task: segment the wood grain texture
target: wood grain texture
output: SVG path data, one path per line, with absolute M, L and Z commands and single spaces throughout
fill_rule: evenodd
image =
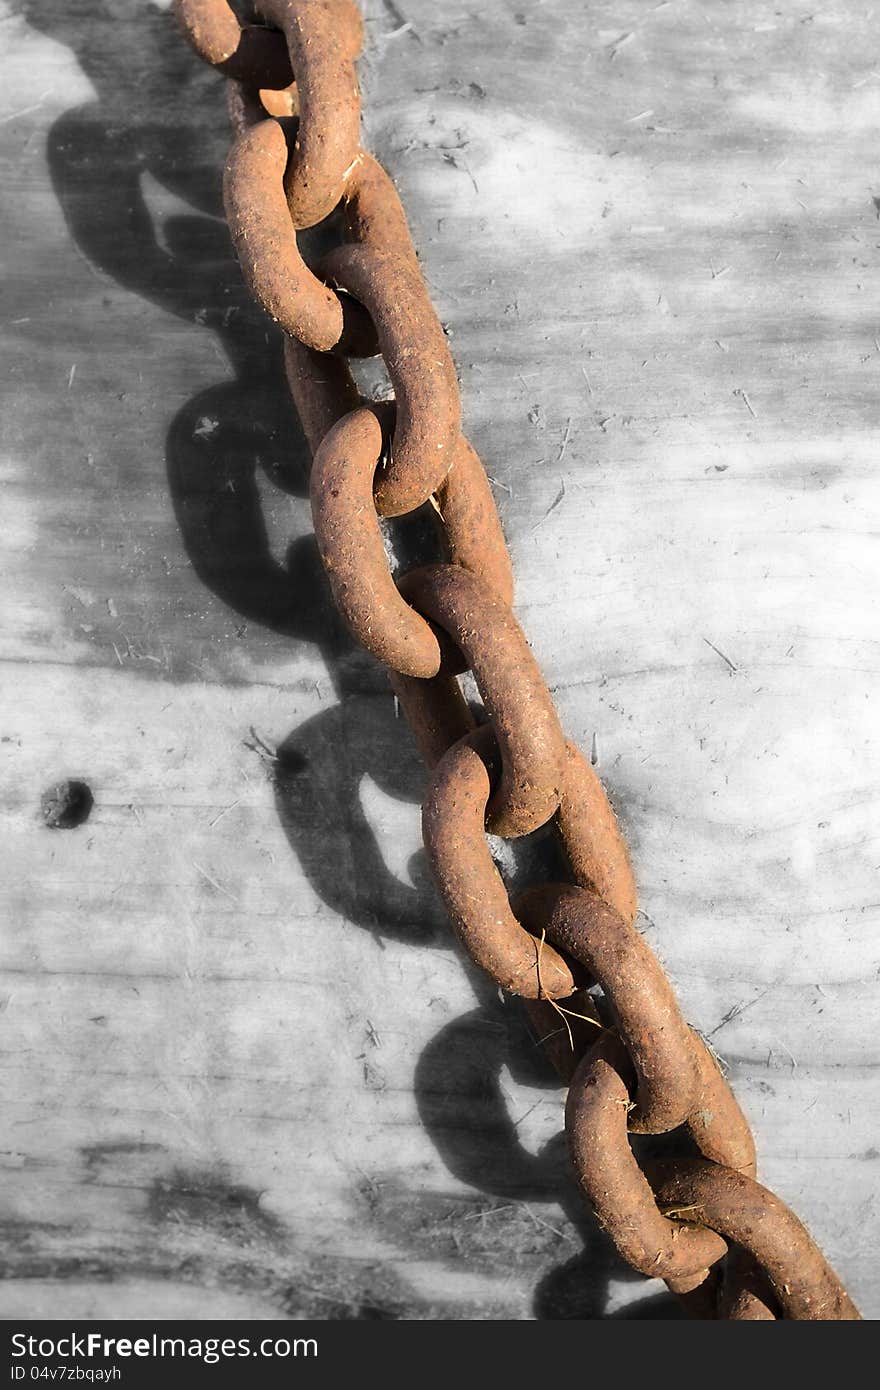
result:
M 219 181 L 228 138 L 221 86 L 180 41 L 165 5 L 129 0 L 4 0 L 0 157 L 4 187 L 2 725 L 3 925 L 1 1015 L 4 1316 L 674 1317 L 662 1292 L 623 1271 L 572 1190 L 559 1133 L 562 1100 L 509 1008 L 462 966 L 428 881 L 417 828 L 422 775 L 380 673 L 334 622 L 311 534 L 301 438 L 283 383 L 277 335 L 246 298 L 220 215 Z M 805 1218 L 869 1317 L 880 1311 L 877 1263 L 878 722 L 878 223 L 876 141 L 880 102 L 872 13 L 862 4 L 594 0 L 368 0 L 365 139 L 396 179 L 461 376 L 466 427 L 494 481 L 517 576 L 519 614 L 556 695 L 567 734 L 592 746 L 633 848 L 647 937 L 667 965 L 689 1020 L 710 1036 L 755 1127 L 763 1177 Z M 89 782 L 96 807 L 79 830 L 49 831 L 40 820 L 41 792 L 66 775 Z

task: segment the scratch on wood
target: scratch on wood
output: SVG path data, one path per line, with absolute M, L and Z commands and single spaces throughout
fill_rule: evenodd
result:
M 729 657 L 708 638 L 703 637 L 704 642 L 725 662 L 732 674 L 738 672 L 739 668 Z

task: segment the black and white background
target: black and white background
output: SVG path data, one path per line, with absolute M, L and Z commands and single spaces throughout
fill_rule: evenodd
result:
M 281 374 L 279 336 L 244 291 L 221 216 L 220 175 L 229 140 L 221 81 L 181 41 L 166 4 L 145 0 L 1 0 L 0 168 L 3 186 L 2 417 L 2 971 L 0 1017 L 3 1317 L 435 1319 L 676 1317 L 671 1299 L 622 1268 L 571 1188 L 561 1136 L 561 1096 L 512 1009 L 463 966 L 428 878 L 417 824 L 423 773 L 381 674 L 334 620 L 311 533 L 302 440 Z M 878 799 L 878 387 L 880 383 L 880 76 L 875 9 L 865 3 L 745 0 L 366 0 L 365 141 L 395 177 L 461 376 L 466 428 L 491 474 L 515 564 L 518 612 L 558 701 L 566 732 L 594 753 L 632 847 L 647 937 L 668 968 L 690 1021 L 710 1037 L 755 1128 L 763 1177 L 809 1224 L 868 1317 L 876 1316 Z M 45 794 L 66 778 L 85 782 L 94 804 L 78 828 L 49 827 Z

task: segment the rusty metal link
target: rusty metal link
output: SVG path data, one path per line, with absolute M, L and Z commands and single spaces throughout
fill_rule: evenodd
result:
M 435 766 L 423 803 L 423 836 L 433 875 L 457 934 L 468 953 L 502 988 L 529 999 L 567 998 L 584 977 L 573 969 L 572 961 L 541 940 L 544 920 L 535 928 L 508 901 L 507 890 L 491 856 L 485 836 L 487 809 L 492 790 L 493 773 L 497 773 L 499 751 L 492 725 L 458 741 Z M 547 931 L 550 941 L 565 948 L 569 957 L 592 969 L 593 962 Z M 577 758 L 567 760 L 568 776 L 573 780 L 580 776 Z M 621 922 L 624 932 L 634 930 L 601 902 L 598 907 Z M 620 896 L 626 903 L 631 895 L 624 890 Z M 587 882 L 593 881 L 588 867 Z M 620 881 L 626 877 L 621 867 Z
M 422 274 L 403 207 L 393 181 L 388 173 L 376 158 L 361 148 L 345 182 L 341 203 L 346 241 L 372 246 L 376 249 L 392 252 L 407 262 L 418 275 Z
M 591 889 L 629 924 L 635 921 L 638 909 L 637 890 L 628 852 L 618 821 L 601 780 L 576 745 L 568 742 L 566 767 L 561 798 L 556 817 L 556 826 L 569 861 L 575 883 Z
M 290 218 L 297 229 L 313 226 L 329 214 L 341 199 L 347 175 L 360 147 L 360 97 L 353 63 L 362 45 L 363 28 L 360 13 L 353 0 L 259 0 L 258 13 L 283 34 L 255 26 L 241 26 L 226 0 L 176 0 L 176 10 L 185 32 L 200 56 L 229 76 L 253 88 L 286 89 L 295 78 L 299 120 L 295 144 L 282 172 Z
M 434 879 L 460 940 L 470 957 L 506 991 L 529 998 L 565 998 L 572 994 L 579 983 L 570 963 L 548 944 L 542 951 L 540 941 L 519 923 L 511 910 L 505 885 L 491 857 L 485 837 L 486 816 L 492 788 L 491 771 L 498 755 L 494 729 L 489 725 L 460 740 L 444 756 L 435 769 L 424 798 L 422 826 L 425 845 Z
M 549 691 L 510 607 L 514 581 L 491 488 L 476 454 L 461 433 L 459 391 L 452 357 L 420 271 L 403 209 L 389 174 L 359 146 L 360 101 L 354 67 L 363 27 L 354 0 L 260 0 L 251 7 L 260 24 L 242 24 L 227 0 L 174 0 L 178 16 L 195 50 L 227 76 L 234 141 L 223 180 L 227 216 L 247 284 L 286 332 L 284 368 L 314 461 L 310 489 L 318 544 L 334 596 L 353 633 L 387 666 L 394 693 L 432 772 L 423 808 L 424 839 L 435 880 L 466 951 L 503 988 L 523 997 L 533 1025 L 568 1087 L 566 1129 L 577 1180 L 624 1259 L 648 1276 L 662 1277 L 694 1316 L 740 1320 L 858 1318 L 857 1310 L 803 1227 L 783 1203 L 755 1181 L 755 1146 L 747 1123 L 708 1047 L 687 1025 L 654 954 L 636 929 L 637 892 L 620 828 L 597 773 L 563 734 Z M 532 886 L 511 905 L 485 832 L 519 837 L 548 824 L 559 838 L 575 883 Z M 430 504 L 449 562 L 416 569 L 394 583 L 378 519 L 409 513 Z M 681 1129 L 703 1157 L 639 1164 L 628 1136 Z M 363 401 L 345 356 L 383 355 L 395 401 Z M 337 209 L 344 243 L 309 267 L 296 237 Z M 490 722 L 478 728 L 455 675 L 471 670 Z
M 319 352 L 339 348 L 356 355 L 372 356 L 379 347 L 367 311 L 349 296 L 340 296 L 308 268 L 300 251 L 284 191 L 283 175 L 288 163 L 290 128 L 278 120 L 267 118 L 246 123 L 230 151 L 224 171 L 224 202 L 227 220 L 245 280 L 254 296 L 287 333 Z
M 311 501 L 316 540 L 337 606 L 357 639 L 382 662 L 400 674 L 427 679 L 440 673 L 441 646 L 429 623 L 405 602 L 392 578 L 374 501 L 374 480 L 383 456 L 383 431 L 374 409 L 361 408 L 342 418 L 325 434 L 315 454 L 311 475 Z M 499 521 L 487 484 L 483 493 L 473 467 L 482 472 L 469 445 L 462 439 L 442 494 L 447 501 L 445 535 L 453 561 L 467 568 L 485 583 L 498 582 L 508 593 L 507 576 L 493 555 L 494 530 Z
M 533 936 L 545 934 L 549 941 L 586 967 L 605 993 L 638 1078 L 636 1102 L 628 1117 L 629 1129 L 636 1132 L 663 1133 L 682 1124 L 695 1107 L 699 1076 L 692 1036 L 681 1014 L 674 992 L 652 951 L 637 930 L 591 891 L 571 885 L 543 884 L 530 889 L 514 903 L 514 915 Z
M 537 1043 L 564 1084 L 568 1087 L 580 1060 L 594 1044 L 603 1025 L 590 986 L 583 986 L 565 999 L 564 1012 L 560 1012 L 561 1006 L 545 997 L 522 999 L 522 1007 Z
M 674 1159 L 646 1165 L 657 1200 L 663 1205 L 687 1211 L 692 1219 L 748 1252 L 769 1282 L 785 1318 L 800 1320 L 858 1320 L 860 1315 L 836 1274 L 796 1215 L 774 1194 L 747 1175 L 700 1159 Z
M 672 991 L 653 953 L 633 927 L 590 892 L 568 885 L 547 884 L 531 889 L 514 904 L 515 917 L 534 934 L 539 931 L 570 957 L 585 965 L 602 987 L 616 1024 L 617 1037 L 606 1037 L 579 1067 L 569 1066 L 564 1074 L 570 1086 L 566 1122 L 576 1170 L 586 1195 L 611 1236 L 626 1259 L 633 1263 L 634 1250 L 652 1248 L 651 1260 L 676 1292 L 690 1296 L 708 1279 L 708 1265 L 683 1270 L 677 1262 L 666 1267 L 660 1235 L 677 1240 L 658 1218 L 626 1138 L 627 1131 L 663 1133 L 685 1123 L 698 1149 L 714 1163 L 751 1176 L 755 1171 L 754 1141 L 749 1126 L 708 1048 L 684 1023 Z M 624 1124 L 617 1127 L 620 1093 L 610 1098 L 597 1082 L 596 1071 L 602 1061 L 618 1066 L 618 1073 L 635 1076 L 634 1098 L 627 1087 Z M 749 1285 L 746 1270 L 730 1301 L 729 1317 L 773 1316 Z M 595 1107 L 612 1119 L 603 1127 L 595 1123 Z M 630 1217 L 618 1225 L 624 1208 Z
M 459 436 L 450 469 L 436 493 L 429 499 L 449 560 L 480 576 L 487 587 L 509 606 L 513 596 L 513 575 L 497 509 L 486 473 L 476 452 L 464 436 Z M 362 399 L 346 362 L 339 356 L 314 351 L 290 336 L 284 342 L 285 369 L 289 386 L 311 452 L 314 456 L 330 429 L 359 406 L 368 406 L 379 417 L 389 447 L 396 414 L 394 402 L 368 402 Z M 339 542 L 357 548 L 357 536 Z M 581 833 L 572 819 L 573 844 Z
M 228 83 L 228 107 L 236 139 L 230 151 L 224 172 L 224 197 L 227 220 L 246 283 L 256 299 L 285 332 L 318 351 L 338 350 L 357 356 L 373 356 L 380 348 L 367 311 L 349 296 L 336 293 L 309 268 L 299 248 L 296 230 L 290 218 L 284 184 L 294 132 L 292 122 L 280 117 L 296 115 L 296 89 L 275 96 L 285 96 L 290 110 L 271 120 L 266 109 L 267 93 L 260 94 L 240 83 Z M 400 256 L 420 278 L 418 262 L 397 192 L 388 174 L 371 155 L 360 149 L 347 172 L 340 195 L 346 238 Z
M 381 515 L 399 516 L 422 505 L 440 486 L 450 469 L 460 432 L 460 401 L 455 369 L 447 341 L 429 299 L 424 281 L 404 256 L 354 244 L 338 247 L 323 258 L 318 267 L 321 276 L 365 306 L 372 318 L 392 386 L 398 413 L 390 454 L 375 483 L 375 504 Z
M 461 566 L 480 578 L 486 588 L 508 607 L 512 605 L 514 584 L 509 553 L 505 544 L 499 516 L 487 475 L 476 452 L 463 434 L 458 440 L 452 464 L 433 501 L 450 562 Z
M 475 678 L 499 744 L 502 764 L 501 780 L 487 807 L 487 822 L 493 833 L 508 836 L 524 835 L 546 823 L 559 806 L 566 761 L 565 741 L 553 702 L 528 643 L 510 608 L 474 575 L 457 565 L 426 566 L 407 574 L 399 581 L 402 594 L 420 612 L 442 628 L 452 639 Z
M 343 245 L 323 258 L 315 275 L 304 264 L 279 189 L 277 176 L 286 148 L 285 135 L 277 121 L 264 120 L 248 128 L 234 146 L 227 163 L 224 185 L 227 215 L 243 271 L 254 294 L 288 334 L 318 352 L 339 348 L 362 356 L 382 351 L 394 391 L 397 413 L 392 445 L 375 485 L 375 505 L 382 516 L 402 515 L 424 504 L 443 484 L 460 448 L 460 401 L 455 370 L 447 342 L 413 258 L 367 245 Z M 359 224 L 376 229 L 380 221 L 366 215 L 356 195 L 352 198 Z M 255 185 L 258 175 L 274 171 L 264 192 Z
M 423 281 L 394 186 L 377 161 L 361 154 L 352 164 L 344 188 L 344 215 L 349 232 L 366 240 L 344 245 L 327 254 L 312 273 L 301 255 L 282 187 L 282 175 L 287 164 L 289 135 L 278 120 L 241 117 L 242 129 L 228 157 L 224 178 L 224 199 L 229 226 L 246 281 L 259 302 L 289 335 L 317 352 L 342 351 L 356 355 L 383 354 L 398 407 L 392 447 L 375 487 L 376 506 L 383 516 L 401 515 L 418 507 L 442 486 L 458 452 L 460 433 L 460 398 L 452 356 Z
M 281 119 L 292 120 L 298 116 L 298 94 L 295 82 L 280 90 L 261 89 L 230 79 L 226 83 L 227 111 L 234 135 L 237 139 L 271 116 Z
M 197 54 L 204 60 L 229 77 L 248 81 L 258 87 L 283 88 L 293 81 L 290 57 L 283 35 L 274 30 L 256 25 L 242 25 L 227 0 L 173 0 L 173 8 L 184 32 Z
M 427 678 L 438 674 L 441 662 L 440 645 L 428 622 L 406 603 L 392 578 L 373 498 L 374 476 L 382 458 L 383 432 L 375 413 L 363 407 L 337 422 L 324 438 L 314 458 L 311 476 L 312 517 L 318 546 L 336 604 L 356 638 L 382 662 L 405 675 Z
M 307 229 L 324 219 L 337 205 L 343 193 L 347 176 L 360 148 L 360 97 L 354 62 L 362 46 L 363 28 L 360 12 L 353 0 L 258 0 L 261 13 L 285 33 L 297 89 L 299 118 L 296 141 L 283 178 L 292 225 Z
M 729 1250 L 725 1275 L 717 1290 L 714 1314 L 718 1319 L 734 1321 L 753 1320 L 777 1320 L 780 1311 L 768 1280 L 752 1257 L 742 1248 L 735 1246 Z
M 695 1105 L 687 1119 L 686 1126 L 696 1146 L 707 1159 L 751 1176 L 756 1173 L 756 1156 L 754 1139 L 747 1121 L 716 1059 L 708 1046 L 698 1033 L 693 1032 L 699 1081 Z
M 334 425 L 361 404 L 361 397 L 347 364 L 343 358 L 331 354 L 314 351 L 293 337 L 286 337 L 284 341 L 284 362 L 287 381 L 311 455 L 315 454 L 323 438 Z
M 388 674 L 393 692 L 427 767 L 432 770 L 452 746 L 474 730 L 475 722 L 458 682 L 449 672 L 442 668 L 436 677 L 424 679 L 405 676 L 392 670 Z
M 574 1171 L 600 1222 L 626 1261 L 645 1276 L 664 1278 L 689 1291 L 695 1281 L 702 1282 L 711 1266 L 726 1253 L 725 1239 L 703 1225 L 670 1218 L 659 1210 L 654 1194 L 631 1149 L 628 1136 L 628 1119 L 631 1107 L 628 1057 L 619 1038 L 605 1033 L 581 1061 L 571 1083 L 566 1106 L 566 1128 Z
M 243 273 L 252 293 L 286 333 L 318 352 L 336 351 L 368 356 L 383 352 L 398 407 L 393 443 L 376 484 L 376 505 L 381 515 L 399 515 L 417 508 L 441 487 L 460 449 L 460 394 L 451 354 L 422 277 L 404 213 L 391 178 L 373 157 L 359 149 L 343 173 L 334 204 L 342 202 L 344 227 L 350 242 L 325 256 L 314 273 L 305 263 L 296 239 L 297 220 L 290 212 L 290 175 L 300 136 L 291 152 L 291 123 L 268 118 L 253 90 L 232 87 L 230 111 L 237 138 L 228 156 L 224 177 L 224 199 L 227 218 Z
M 646 1163 L 644 1173 L 632 1153 L 627 1136 L 626 1114 L 631 1104 L 628 1058 L 618 1039 L 606 1034 L 583 1059 L 571 1083 L 566 1110 L 566 1124 L 575 1171 L 601 1222 L 625 1258 L 642 1273 L 665 1278 L 676 1291 L 689 1292 L 723 1253 L 728 1240 L 747 1253 L 769 1283 L 785 1318 L 852 1320 L 860 1317 L 839 1279 L 800 1222 L 780 1200 L 754 1180 L 754 1160 L 747 1157 L 752 1142 L 743 1117 L 732 1123 L 733 1099 L 725 1083 L 712 1082 L 712 1058 L 705 1063 L 710 1089 L 700 1100 L 703 1110 L 719 1107 L 707 1134 L 705 1119 L 689 1126 L 692 1137 L 706 1156 L 701 1160 L 679 1158 Z M 772 1316 L 747 1265 L 743 1267 L 728 1294 L 727 1315 L 751 1319 Z M 723 1092 L 729 1097 L 725 1115 Z

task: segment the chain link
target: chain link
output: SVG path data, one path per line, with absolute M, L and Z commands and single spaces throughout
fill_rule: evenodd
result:
M 463 948 L 503 989 L 523 996 L 534 1030 L 569 1086 L 565 1125 L 577 1181 L 624 1259 L 647 1276 L 664 1278 L 694 1316 L 733 1319 L 855 1319 L 859 1313 L 804 1227 L 781 1201 L 756 1182 L 754 1143 L 747 1123 L 706 1043 L 686 1025 L 663 969 L 636 928 L 637 898 L 627 852 L 613 811 L 593 767 L 564 738 L 549 690 L 510 607 L 514 582 L 495 504 L 480 459 L 460 433 L 460 402 L 454 364 L 421 274 L 402 207 L 389 175 L 359 145 L 360 104 L 354 65 L 362 40 L 362 21 L 353 0 L 258 0 L 252 24 L 241 24 L 227 0 L 174 0 L 178 17 L 197 53 L 231 79 L 229 103 L 235 137 L 223 180 L 227 217 L 245 278 L 256 298 L 284 330 L 286 375 L 314 458 L 310 492 L 318 545 L 334 598 L 354 635 L 387 667 L 396 696 L 432 772 L 423 807 L 424 840 L 435 879 Z M 573 882 L 535 885 L 511 904 L 485 835 L 521 836 L 552 825 L 568 861 Z M 428 503 L 435 514 L 447 560 L 392 577 L 378 518 L 412 513 Z M 362 401 L 345 356 L 381 353 L 394 391 L 393 405 Z M 699 1157 L 638 1161 L 629 1135 L 682 1130 Z M 343 243 L 310 267 L 299 249 L 296 233 L 340 210 Z M 483 701 L 485 724 L 477 728 L 456 676 L 471 670 Z

